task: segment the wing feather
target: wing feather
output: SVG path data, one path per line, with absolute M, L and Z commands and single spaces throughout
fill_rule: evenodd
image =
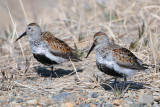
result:
M 49 51 L 55 56 L 58 56 L 63 58 L 68 59 L 70 58 L 72 61 L 76 61 L 76 62 L 80 60 L 77 56 L 73 49 L 67 44 L 63 41 L 55 37 L 52 33 L 48 32 L 43 32 L 42 36 L 43 34 L 43 39 L 47 42 L 49 47 Z
M 131 69 L 143 70 L 148 68 L 146 67 L 144 67 L 136 56 L 129 50 L 125 48 L 120 47 L 120 48 L 113 49 L 113 53 L 114 59 L 117 63 L 119 66 Z

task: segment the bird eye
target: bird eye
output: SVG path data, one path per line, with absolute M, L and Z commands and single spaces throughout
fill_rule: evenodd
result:
M 29 26 L 28 29 L 31 29 Z

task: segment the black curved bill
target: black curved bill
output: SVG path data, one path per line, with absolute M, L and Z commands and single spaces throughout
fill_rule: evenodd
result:
M 86 57 L 87 58 L 96 45 L 93 43 Z
M 25 31 L 22 35 L 17 38 L 15 42 L 17 41 L 24 36 L 28 34 L 26 33 Z

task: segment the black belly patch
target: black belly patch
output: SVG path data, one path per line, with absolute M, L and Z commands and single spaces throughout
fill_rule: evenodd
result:
M 124 77 L 124 75 L 115 71 L 114 69 L 109 68 L 104 64 L 96 63 L 99 70 L 100 70 L 106 74 L 117 77 Z
M 38 61 L 45 65 L 47 65 L 58 64 L 58 63 L 50 59 L 44 55 L 42 54 L 33 54 L 34 58 Z

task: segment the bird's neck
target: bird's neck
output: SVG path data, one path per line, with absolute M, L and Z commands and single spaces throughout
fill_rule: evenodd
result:
M 37 54 L 42 53 L 42 50 L 45 49 L 45 44 L 41 38 L 33 39 L 32 37 L 32 40 L 29 40 L 30 45 L 32 52 L 32 53 Z
M 104 50 L 103 49 L 108 47 L 109 45 L 109 43 L 108 42 L 104 42 L 100 44 L 96 47 L 99 48 L 100 50 Z
M 29 41 L 42 41 L 42 35 L 40 34 L 36 34 L 38 35 L 29 35 Z
M 104 53 L 108 50 L 109 46 L 109 43 L 105 43 L 107 42 L 103 43 L 100 44 L 95 47 L 95 51 L 97 55 L 99 54 L 103 54 Z
M 41 46 L 43 43 L 42 36 L 40 35 L 35 35 L 33 36 L 29 36 L 29 41 L 32 51 L 32 52 L 36 52 L 37 48 Z

